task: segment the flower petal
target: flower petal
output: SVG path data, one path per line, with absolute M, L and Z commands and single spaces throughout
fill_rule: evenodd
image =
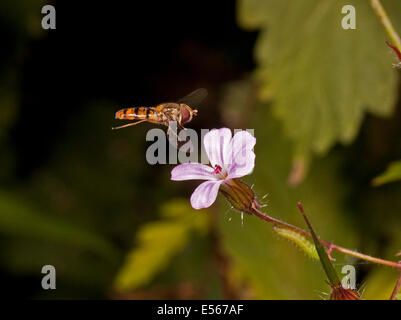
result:
M 253 170 L 255 163 L 255 154 L 253 150 L 256 143 L 256 138 L 252 136 L 249 132 L 245 131 L 240 131 L 235 134 L 227 151 L 228 154 L 226 155 L 227 161 L 231 164 L 227 171 L 228 171 L 228 178 L 238 178 L 250 174 Z
M 207 133 L 204 137 L 204 146 L 210 162 L 213 168 L 216 164 L 224 168 L 225 166 L 224 155 L 230 143 L 232 135 L 230 129 L 226 128 L 222 128 L 220 129 L 214 129 Z
M 186 180 L 217 180 L 215 175 L 213 173 L 214 169 L 209 166 L 203 164 L 197 163 L 183 163 L 173 168 L 171 172 L 171 180 L 179 181 Z
M 200 209 L 210 207 L 215 201 L 217 197 L 218 191 L 220 186 L 223 181 L 221 180 L 219 181 L 208 181 L 204 182 L 197 187 L 192 194 L 190 200 L 191 204 L 194 209 Z

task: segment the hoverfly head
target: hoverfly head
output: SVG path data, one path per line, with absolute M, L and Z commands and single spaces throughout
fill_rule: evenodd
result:
M 197 110 L 192 110 L 189 106 L 185 104 L 181 104 L 180 107 L 181 119 L 181 123 L 184 124 L 190 122 L 192 119 L 193 115 L 197 115 Z

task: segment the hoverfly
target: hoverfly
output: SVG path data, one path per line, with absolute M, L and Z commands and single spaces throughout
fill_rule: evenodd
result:
M 190 108 L 198 106 L 207 95 L 207 89 L 199 88 L 176 102 L 172 102 L 162 103 L 153 107 L 134 107 L 122 109 L 116 112 L 115 117 L 116 119 L 127 120 L 139 120 L 135 122 L 112 128 L 113 130 L 135 125 L 143 122 L 147 122 L 164 125 L 168 127 L 168 135 L 171 129 L 169 123 L 171 121 L 176 121 L 179 127 L 185 129 L 183 125 L 191 121 L 193 117 L 197 115 L 197 110 Z

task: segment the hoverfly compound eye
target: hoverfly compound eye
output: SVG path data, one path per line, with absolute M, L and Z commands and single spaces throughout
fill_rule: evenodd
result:
M 181 105 L 180 109 L 181 115 L 181 122 L 184 124 L 191 121 L 192 119 L 192 114 L 185 105 Z

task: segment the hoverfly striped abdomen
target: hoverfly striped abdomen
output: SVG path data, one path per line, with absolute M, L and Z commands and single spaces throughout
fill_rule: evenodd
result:
M 154 107 L 131 107 L 133 108 L 128 108 L 122 109 L 117 112 L 116 111 L 115 118 L 118 119 L 125 120 L 146 119 L 153 119 L 156 114 L 156 111 Z

